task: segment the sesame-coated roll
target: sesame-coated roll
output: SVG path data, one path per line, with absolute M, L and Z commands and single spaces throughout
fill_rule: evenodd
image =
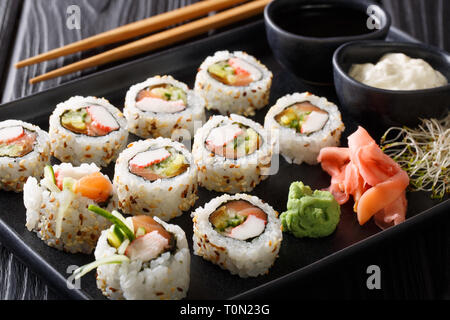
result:
M 296 93 L 282 97 L 278 100 L 274 106 L 270 108 L 265 118 L 264 128 L 273 135 L 279 136 L 279 144 L 280 152 L 288 162 L 299 164 L 305 162 L 312 165 L 317 163 L 317 157 L 322 148 L 338 146 L 340 142 L 341 133 L 344 131 L 345 127 L 341 119 L 341 115 L 336 105 L 330 102 L 325 98 L 316 96 L 308 92 Z
M 114 181 L 119 201 L 119 207 L 123 212 L 135 215 L 145 215 L 156 216 L 165 221 L 180 215 L 191 207 L 197 199 L 197 168 L 193 163 L 191 154 L 182 143 L 159 137 L 161 138 L 143 140 L 130 144 L 128 148 L 121 153 L 116 163 Z
M 100 166 L 106 167 L 117 158 L 118 154 L 124 149 L 127 143 L 128 135 L 126 120 L 121 112 L 104 98 L 88 97 L 75 96 L 64 102 L 58 104 L 50 118 L 50 127 L 49 131 L 52 155 L 63 162 L 69 162 L 75 165 L 79 165 L 82 163 L 94 163 Z
M 97 269 L 97 286 L 106 297 L 115 300 L 177 300 L 186 297 L 189 288 L 190 278 L 190 254 L 185 233 L 180 227 L 174 224 L 169 224 L 159 219 L 141 215 L 127 218 L 126 221 L 135 234 L 135 239 L 131 241 L 127 240 L 114 244 L 111 239 L 117 231 L 114 224 L 110 229 L 103 231 L 96 248 L 95 255 L 97 263 L 110 259 L 122 258 L 122 263 L 107 263 L 100 265 Z
M 18 120 L 8 120 L 0 122 L 0 189 L 18 192 L 22 191 L 25 183 L 28 177 L 41 177 L 44 167 L 48 163 L 50 156 L 50 147 L 48 134 L 37 126 Z
M 268 104 L 273 74 L 262 63 L 252 56 L 244 52 L 238 51 L 231 53 L 227 51 L 218 51 L 214 55 L 207 58 L 201 65 L 197 74 L 195 84 L 195 90 L 203 95 L 206 101 L 206 108 L 219 111 L 223 115 L 228 115 L 233 113 L 248 116 L 254 115 L 256 110 L 260 109 Z
M 193 138 L 195 129 L 201 127 L 205 120 L 205 101 L 199 94 L 189 89 L 187 85 L 177 80 L 170 76 L 155 76 L 133 86 L 129 89 L 126 95 L 124 113 L 127 120 L 129 131 L 137 135 L 142 138 L 153 138 L 162 137 L 175 139 L 179 136 L 186 137 L 189 133 L 189 139 Z
M 68 163 L 53 166 L 47 165 L 44 170 L 44 178 L 39 181 L 34 178 L 29 178 L 25 184 L 23 197 L 26 210 L 26 226 L 28 230 L 36 232 L 37 236 L 49 246 L 71 253 L 81 253 L 90 254 L 95 247 L 101 232 L 110 225 L 109 221 L 88 210 L 88 205 L 99 205 L 106 208 L 113 208 L 117 206 L 117 201 L 112 184 L 108 177 L 100 172 L 100 168 L 93 164 L 83 164 L 79 167 L 75 167 Z
M 271 164 L 273 147 L 273 141 L 260 124 L 242 116 L 233 114 L 228 117 L 222 116 L 213 116 L 195 135 L 192 153 L 198 170 L 198 179 L 200 185 L 214 191 L 231 193 L 251 191 L 258 183 L 267 178 Z
M 268 204 L 262 202 L 259 198 L 245 194 L 237 194 L 235 195 L 223 195 L 213 199 L 202 207 L 197 208 L 192 214 L 194 235 L 193 234 L 194 253 L 241 277 L 253 277 L 266 274 L 278 255 L 282 240 L 281 224 L 278 218 L 278 213 Z

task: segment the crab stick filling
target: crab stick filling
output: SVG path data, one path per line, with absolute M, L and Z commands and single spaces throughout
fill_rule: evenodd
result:
M 111 113 L 101 106 L 94 105 L 78 109 L 78 110 L 66 110 L 61 117 L 61 123 L 63 127 L 73 132 L 90 136 L 103 136 L 108 134 L 111 132 L 119 129 L 119 125 Z
M 224 61 L 220 61 L 215 63 L 208 67 L 208 71 L 211 76 L 217 80 L 227 85 L 234 86 L 247 86 L 254 81 L 258 81 L 262 78 L 262 74 L 260 70 L 251 64 L 239 58 L 234 57 Z
M 306 101 L 291 105 L 285 109 L 275 117 L 275 120 L 281 125 L 288 128 L 291 128 L 302 134 L 310 134 L 316 132 L 320 130 L 324 127 L 327 122 L 329 118 L 329 114 L 325 111 L 312 104 Z
M 30 131 L 25 129 L 21 126 L 11 126 L 13 127 L 0 128 L 0 157 L 22 157 L 32 151 L 36 138 L 36 133 Z
M 186 93 L 181 89 L 172 85 L 168 84 L 164 84 L 160 85 L 154 86 L 141 90 L 136 97 L 136 107 L 144 111 L 159 113 L 174 113 L 182 111 L 186 109 L 187 103 Z
M 175 247 L 175 238 L 173 234 L 167 231 L 164 227 L 149 216 L 134 216 L 132 219 L 136 236 L 136 240 L 135 238 L 126 249 L 125 254 L 127 256 L 132 260 L 140 260 L 144 262 L 153 260 L 163 253 L 168 251 L 172 251 Z
M 142 177 L 150 181 L 161 179 L 174 177 L 181 174 L 186 171 L 189 166 L 184 156 L 179 152 L 174 149 L 169 147 L 170 148 L 159 148 L 139 153 L 129 161 L 129 169 L 131 173 Z
M 210 215 L 209 220 L 217 232 L 228 237 L 239 240 L 249 240 L 258 236 L 264 232 L 267 221 L 267 214 L 259 208 L 244 200 L 234 200 L 228 202 L 220 207 Z
M 243 156 L 249 155 L 255 152 L 260 147 L 261 141 L 259 134 L 253 129 L 237 123 L 233 123 L 220 126 L 212 129 L 205 141 L 206 148 L 215 154 L 230 159 L 237 159 Z

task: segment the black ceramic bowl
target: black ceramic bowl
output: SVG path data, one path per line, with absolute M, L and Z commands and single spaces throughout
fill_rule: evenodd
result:
M 434 69 L 440 71 L 450 82 L 450 54 L 437 48 L 416 43 L 410 43 L 375 41 L 359 41 L 342 45 L 336 51 L 333 57 L 334 80 L 336 91 L 341 107 L 346 109 L 349 113 L 363 124 L 374 130 L 383 130 L 390 126 L 401 125 L 414 126 L 420 122 L 419 118 L 440 118 L 446 114 L 450 107 L 450 84 L 434 88 L 419 90 L 386 90 L 368 86 L 347 75 L 352 64 L 361 63 L 376 63 L 385 53 L 401 52 L 413 58 L 421 58 L 430 64 Z
M 331 84 L 333 80 L 332 57 L 335 50 L 341 45 L 347 42 L 359 40 L 371 40 L 384 39 L 389 31 L 391 20 L 389 14 L 374 2 L 359 0 L 349 0 L 345 1 L 339 0 L 274 0 L 265 7 L 264 15 L 267 38 L 274 55 L 280 64 L 299 78 L 308 82 L 319 84 Z M 378 25 L 374 26 L 374 17 L 378 17 Z

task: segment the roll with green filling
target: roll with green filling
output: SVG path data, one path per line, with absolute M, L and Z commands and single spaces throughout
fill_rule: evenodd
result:
M 293 182 L 290 186 L 287 207 L 287 211 L 282 213 L 280 217 L 282 224 L 283 231 L 290 232 L 297 237 L 306 237 L 317 238 L 327 236 L 334 232 L 340 219 L 340 206 L 330 192 L 317 190 L 313 192 L 309 186 L 305 186 L 302 182 Z

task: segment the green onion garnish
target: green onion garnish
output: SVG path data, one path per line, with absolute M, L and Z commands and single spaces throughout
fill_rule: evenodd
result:
M 118 218 L 112 214 L 110 212 L 99 207 L 94 205 L 89 205 L 88 209 L 93 212 L 102 216 L 110 221 L 114 224 L 118 226 L 121 230 L 127 237 L 132 242 L 135 238 L 134 232 L 122 221 Z

